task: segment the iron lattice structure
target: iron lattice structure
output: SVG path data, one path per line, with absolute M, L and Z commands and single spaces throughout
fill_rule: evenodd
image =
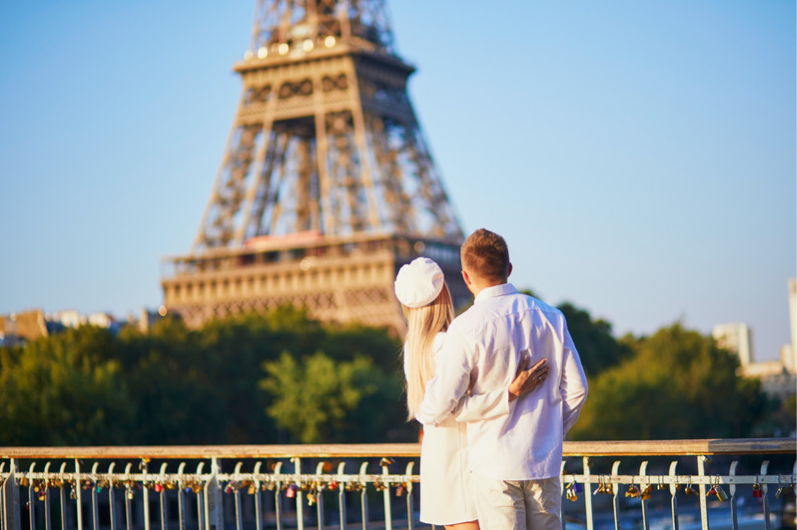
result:
M 407 79 L 415 70 L 397 56 L 384 0 L 258 0 L 249 51 L 233 69 L 242 76 L 243 89 L 226 149 L 190 255 L 166 259 L 176 267 L 162 282 L 167 305 L 194 323 L 243 310 L 266 309 L 281 302 L 305 305 L 320 318 L 361 321 L 404 329 L 392 291 L 394 269 L 418 254 L 431 254 L 448 259 L 443 268 L 451 268 L 452 293 L 459 302 L 468 297 L 458 275 L 459 265 L 456 251 L 463 234 L 431 157 L 424 136 L 407 93 Z M 252 280 L 247 264 L 268 272 L 289 264 L 299 274 L 313 275 L 305 258 L 312 257 L 315 273 L 329 265 L 340 243 L 347 251 L 358 248 L 358 261 L 378 247 L 391 248 L 392 265 L 369 294 L 352 298 L 351 290 L 335 294 L 322 282 L 311 288 L 290 287 L 282 294 L 256 288 L 273 282 Z M 253 285 L 236 293 L 195 295 L 219 273 L 223 262 L 228 281 Z M 393 241 L 386 247 L 377 241 Z

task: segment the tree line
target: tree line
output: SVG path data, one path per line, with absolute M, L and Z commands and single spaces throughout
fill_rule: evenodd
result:
M 85 326 L 16 346 L 0 347 L 0 446 L 334 443 L 410 442 L 418 440 L 419 426 L 406 422 L 400 341 L 383 330 L 361 326 L 319 323 L 302 310 L 284 307 L 267 314 L 253 313 L 210 322 L 200 329 L 189 329 L 178 319 L 166 318 L 156 323 L 146 335 L 129 326 L 114 335 L 102 328 Z M 613 337 L 611 324 L 567 303 L 561 305 L 589 380 L 590 396 L 570 438 L 580 440 L 703 438 L 770 436 L 779 428 L 794 428 L 794 405 L 773 402 L 764 395 L 758 381 L 737 376 L 738 358 L 717 346 L 713 339 L 676 323 L 648 337 Z

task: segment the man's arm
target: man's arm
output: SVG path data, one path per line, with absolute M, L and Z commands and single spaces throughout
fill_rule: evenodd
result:
M 580 358 L 565 323 L 564 332 L 564 350 L 560 388 L 563 404 L 563 433 L 566 434 L 578 419 L 582 407 L 586 399 L 588 391 L 586 378 Z
M 460 398 L 468 390 L 470 374 L 472 369 L 472 354 L 473 346 L 467 347 L 463 333 L 453 324 L 446 334 L 442 350 L 437 357 L 437 361 L 434 378 L 426 385 L 426 392 L 415 419 L 424 424 L 438 424 L 454 411 Z

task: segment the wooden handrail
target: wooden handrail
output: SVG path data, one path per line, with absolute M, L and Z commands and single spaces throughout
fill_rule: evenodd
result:
M 37 459 L 49 458 L 58 459 L 136 459 L 140 458 L 163 459 L 242 458 L 285 458 L 290 457 L 327 458 L 376 457 L 386 456 L 403 457 L 420 457 L 420 444 L 319 444 L 315 445 L 212 445 L 204 446 L 110 446 L 88 447 L 0 447 L 0 458 Z M 770 438 L 766 439 L 711 439 L 689 440 L 615 441 L 564 442 L 564 457 L 586 456 L 687 455 L 797 454 L 797 440 L 788 438 Z

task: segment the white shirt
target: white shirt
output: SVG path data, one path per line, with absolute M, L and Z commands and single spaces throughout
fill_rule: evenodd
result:
M 478 294 L 472 307 L 453 321 L 448 330 L 441 354 L 437 358 L 435 375 L 428 385 L 416 419 L 425 424 L 438 424 L 452 412 L 473 381 L 473 394 L 484 394 L 507 386 L 514 378 L 519 363 L 523 355 L 531 355 L 530 367 L 545 356 L 550 370 L 547 378 L 539 387 L 515 400 L 508 415 L 467 423 L 470 471 L 501 480 L 532 480 L 554 477 L 560 474 L 563 436 L 576 421 L 587 395 L 587 381 L 577 352 L 567 329 L 566 321 L 561 311 L 529 296 L 519 294 L 512 284 L 504 284 L 484 289 Z

